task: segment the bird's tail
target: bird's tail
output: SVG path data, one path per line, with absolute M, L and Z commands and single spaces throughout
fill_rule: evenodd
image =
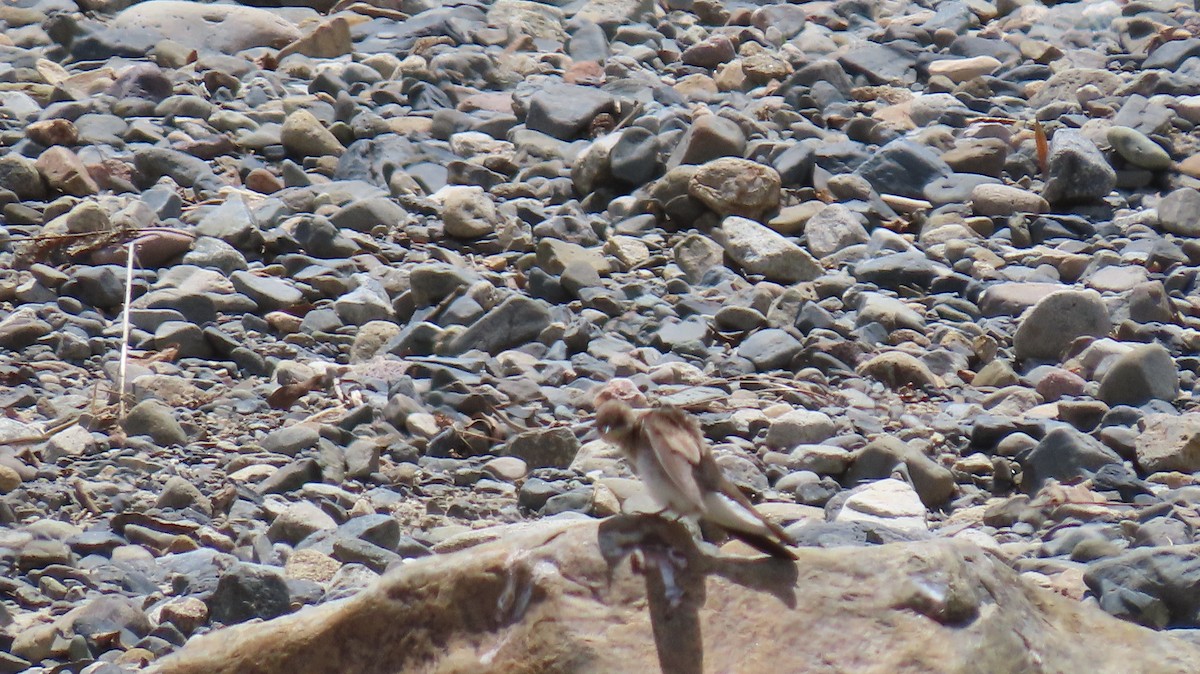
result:
M 735 530 L 727 530 L 729 535 L 772 557 L 794 561 L 798 559 L 796 553 L 774 538 L 764 535 L 751 532 Z M 781 540 L 791 540 L 780 528 L 779 532 Z

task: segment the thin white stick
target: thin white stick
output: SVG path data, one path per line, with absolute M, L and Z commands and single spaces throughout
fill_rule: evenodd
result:
M 126 279 L 122 328 L 122 339 L 118 381 L 119 411 L 119 420 L 123 421 L 126 415 L 126 382 L 129 344 L 130 322 L 129 318 L 132 290 L 132 279 L 134 264 L 134 242 L 130 241 L 128 245 L 127 256 Z

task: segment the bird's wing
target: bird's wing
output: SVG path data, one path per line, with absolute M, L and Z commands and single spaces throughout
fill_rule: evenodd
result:
M 642 428 L 649 445 L 663 472 L 680 493 L 699 509 L 703 508 L 703 496 L 694 472 L 706 450 L 704 438 L 696 422 L 679 409 L 669 407 L 649 411 L 641 418 Z
M 744 523 L 756 520 L 773 536 L 791 545 L 796 545 L 795 539 L 786 533 L 784 529 L 761 513 L 750 501 L 742 491 L 722 474 L 715 460 L 708 460 L 699 467 L 700 481 L 714 486 L 706 496 L 708 503 L 708 512 L 715 516 L 719 513 L 730 515 L 728 522 L 722 522 L 729 528 L 738 528 L 735 520 L 740 520 Z

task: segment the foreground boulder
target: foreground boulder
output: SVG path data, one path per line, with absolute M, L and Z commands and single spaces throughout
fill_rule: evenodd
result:
M 1027 584 L 1004 563 L 969 543 L 943 540 L 865 548 L 801 549 L 798 563 L 737 556 L 734 543 L 718 558 L 699 551 L 681 527 L 655 518 L 618 517 L 602 521 L 545 522 L 497 529 L 504 536 L 461 552 L 421 559 L 384 578 L 379 585 L 353 598 L 263 623 L 230 628 L 196 639 L 152 670 L 165 673 L 444 672 L 726 672 L 829 671 L 914 673 L 1087 671 L 1091 674 L 1194 672 L 1200 649 L 1171 637 L 1113 618 L 1097 610 Z

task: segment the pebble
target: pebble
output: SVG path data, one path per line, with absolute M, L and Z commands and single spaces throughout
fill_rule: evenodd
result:
M 1079 131 L 1072 129 L 1062 129 L 1054 135 L 1050 147 L 1047 165 L 1048 178 L 1042 196 L 1052 205 L 1066 205 L 1096 201 L 1109 194 L 1116 185 L 1116 173 L 1093 142 Z
M 1109 366 L 1100 382 L 1097 398 L 1111 405 L 1126 405 L 1137 406 L 1152 400 L 1174 401 L 1179 393 L 1179 380 L 1177 368 L 1169 352 L 1161 345 L 1156 343 L 1139 346 L 1120 356 Z
M 1019 213 L 1043 213 L 1050 209 L 1049 204 L 1039 195 L 1012 186 L 989 184 L 979 184 L 971 190 L 971 201 L 974 213 L 987 216 L 1007 216 Z
M 1173 164 L 1170 155 L 1159 145 L 1137 130 L 1122 126 L 1111 126 L 1107 132 L 1107 139 L 1117 153 L 1127 161 L 1138 167 L 1153 171 L 1167 170 Z
M 760 275 L 770 281 L 789 283 L 814 279 L 821 275 L 821 267 L 807 251 L 761 224 L 740 216 L 731 216 L 723 219 L 720 232 L 724 235 L 724 248 L 729 256 L 749 273 Z
M 1111 321 L 1108 311 L 1099 294 L 1093 291 L 1058 290 L 1040 299 L 1027 314 L 1021 317 L 1019 326 L 1014 335 L 1013 340 L 1016 356 L 1023 359 L 1055 360 L 1061 357 L 1066 348 L 1077 338 L 1083 336 L 1101 337 L 1107 335 L 1111 328 Z

